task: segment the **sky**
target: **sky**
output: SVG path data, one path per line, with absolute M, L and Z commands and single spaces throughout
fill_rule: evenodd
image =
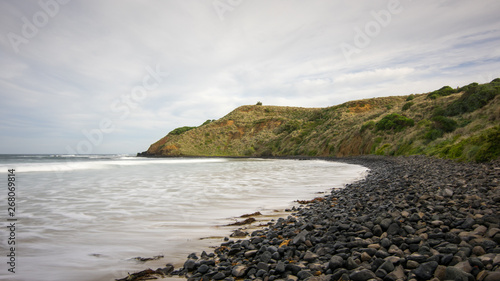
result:
M 385 0 L 363 1 L 311 0 L 144 0 L 40 0 L 34 1 L 0 0 L 0 153 L 43 154 L 133 154 L 143 151 L 176 127 L 201 125 L 206 119 L 219 119 L 239 106 L 261 102 L 265 105 L 312 107 L 327 107 L 358 99 L 429 92 L 446 85 L 453 87 L 466 85 L 473 82 L 486 83 L 500 76 L 500 0 L 471 1 L 467 0 Z

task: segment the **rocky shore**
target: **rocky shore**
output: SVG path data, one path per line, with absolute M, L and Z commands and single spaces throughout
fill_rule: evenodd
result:
M 363 157 L 334 160 L 366 166 L 372 170 L 364 180 L 347 185 L 344 189 L 335 190 L 320 200 L 312 200 L 293 210 L 290 216 L 277 220 L 264 229 L 255 231 L 240 239 L 232 238 L 223 243 L 211 253 L 190 254 L 183 267 L 176 269 L 171 265 L 155 270 L 148 269 L 119 280 L 149 280 L 156 277 L 169 276 L 178 276 L 193 280 L 261 280 L 265 281 L 282 280 L 351 280 L 355 281 L 372 280 L 480 280 L 489 281 L 500 280 L 500 161 L 483 164 L 461 163 L 419 156 L 394 158 L 380 157 Z M 246 233 L 243 226 L 238 233 Z

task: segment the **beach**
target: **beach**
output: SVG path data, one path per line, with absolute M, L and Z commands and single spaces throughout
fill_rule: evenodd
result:
M 164 277 L 170 276 L 193 280 L 355 280 L 500 280 L 500 166 L 498 161 L 484 164 L 462 163 L 420 156 L 408 157 L 378 157 L 373 156 L 338 159 L 332 160 L 366 166 L 370 171 L 365 179 L 347 185 L 342 189 L 334 189 L 326 196 L 307 201 L 287 216 L 278 219 L 267 227 L 249 232 L 246 238 L 229 238 L 211 252 L 191 253 L 181 267 L 170 266 L 143 271 L 120 280 L 145 280 L 151 276 Z M 239 231 L 246 232 L 243 225 Z

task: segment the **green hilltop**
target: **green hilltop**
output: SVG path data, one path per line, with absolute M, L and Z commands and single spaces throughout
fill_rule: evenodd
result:
M 140 156 L 307 156 L 340 157 L 371 154 L 384 155 L 426 155 L 465 161 L 473 161 L 482 162 L 497 159 L 500 155 L 500 77 L 489 83 L 483 84 L 473 83 L 457 89 L 446 86 L 430 93 L 376 98 L 351 101 L 340 105 L 323 108 L 308 108 L 255 105 L 240 106 L 219 120 L 208 120 L 199 127 L 181 127 L 174 130 L 152 145 Z

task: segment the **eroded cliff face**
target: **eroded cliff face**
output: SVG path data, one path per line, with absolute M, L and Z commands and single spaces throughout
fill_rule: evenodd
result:
M 353 101 L 336 106 L 324 108 L 304 108 L 254 105 L 241 106 L 222 118 L 195 128 L 187 127 L 178 128 L 152 145 L 143 155 L 150 156 L 291 156 L 295 155 L 312 156 L 336 156 L 340 157 L 366 154 L 401 155 L 422 154 L 462 160 L 486 160 L 500 156 L 500 94 L 500 80 L 496 79 L 490 83 L 481 85 L 472 84 L 445 94 L 443 88 L 430 93 L 407 96 L 386 97 Z M 469 107 L 470 98 L 483 102 L 474 108 Z

